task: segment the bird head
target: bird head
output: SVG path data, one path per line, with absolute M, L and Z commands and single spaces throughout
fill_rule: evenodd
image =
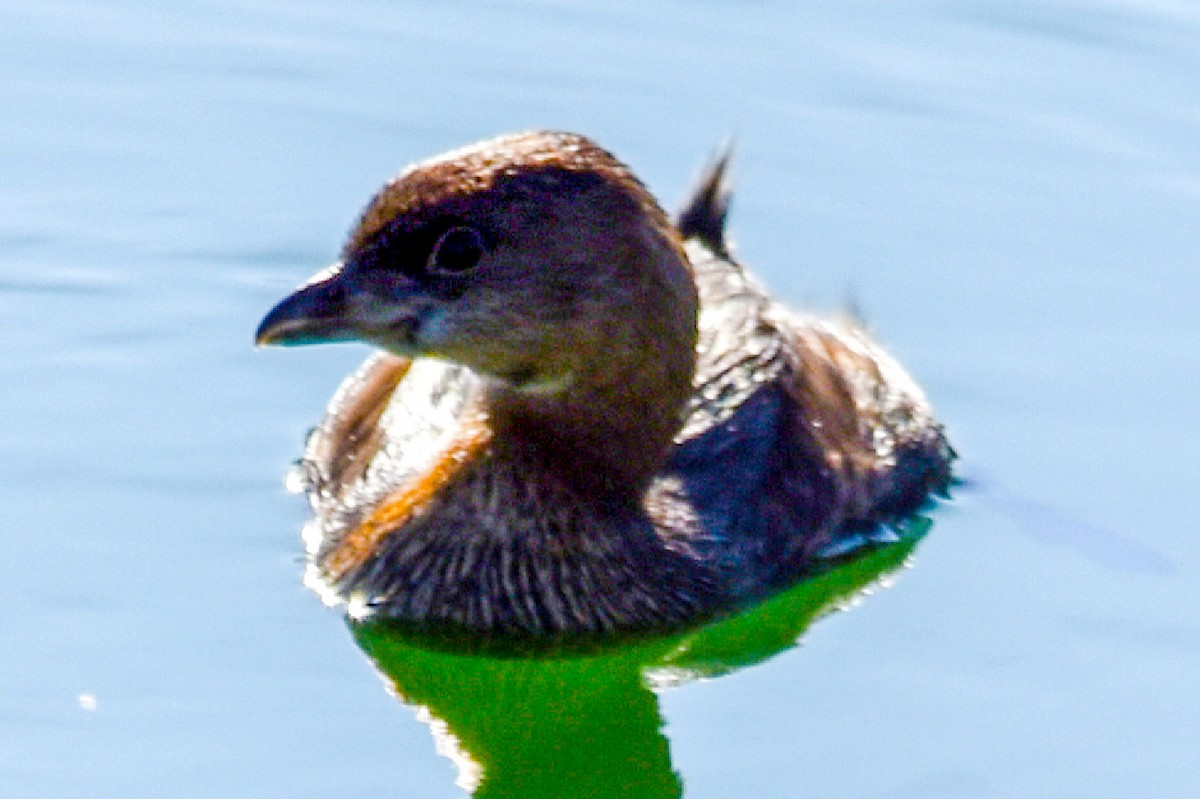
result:
M 405 357 L 434 357 L 460 363 L 518 389 L 545 391 L 567 386 L 577 380 L 627 380 L 629 368 L 682 372 L 688 385 L 693 367 L 697 300 L 692 274 L 675 230 L 657 203 L 624 165 L 588 139 L 574 134 L 541 131 L 506 136 L 465 147 L 407 168 L 375 194 L 350 235 L 339 261 L 308 281 L 269 312 L 257 330 L 257 343 L 293 345 L 358 338 Z

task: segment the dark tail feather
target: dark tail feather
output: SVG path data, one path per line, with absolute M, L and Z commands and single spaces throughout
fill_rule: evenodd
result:
M 731 144 L 725 146 L 722 151 L 704 170 L 697 184 L 677 215 L 676 224 L 684 239 L 697 238 L 719 255 L 728 255 L 728 245 L 725 234 L 725 226 L 730 204 L 732 191 L 728 176 L 728 170 L 734 149 Z

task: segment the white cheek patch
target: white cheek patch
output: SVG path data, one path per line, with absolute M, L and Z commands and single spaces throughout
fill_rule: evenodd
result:
M 445 358 L 448 352 L 463 347 L 462 332 L 454 326 L 450 309 L 443 307 L 436 307 L 429 310 L 423 315 L 414 339 L 414 350 L 426 358 Z M 575 374 L 570 371 L 558 374 L 537 375 L 532 379 L 519 384 L 519 390 L 526 393 L 544 395 L 559 393 L 570 387 L 574 383 Z M 405 381 L 405 385 L 412 379 L 411 375 Z M 419 398 L 413 402 L 420 402 Z

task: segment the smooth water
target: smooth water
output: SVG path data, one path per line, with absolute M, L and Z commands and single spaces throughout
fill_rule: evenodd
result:
M 706 797 L 1193 797 L 1200 782 L 1200 541 L 1191 502 L 1200 474 L 1195 418 L 1200 382 L 1200 7 L 1188 2 L 893 3 L 201 2 L 7 0 L 0 8 L 0 444 L 0 641 L 0 797 L 461 796 L 451 736 L 511 782 L 492 781 L 492 795 L 546 795 L 555 771 L 513 768 L 523 760 L 576 767 L 579 793 L 603 767 L 648 778 L 632 795 Z M 356 346 L 254 352 L 249 340 L 261 313 L 286 291 L 332 258 L 369 193 L 406 162 L 502 131 L 537 126 L 583 130 L 627 160 L 670 205 L 720 141 L 736 136 L 738 193 L 732 222 L 742 257 L 788 302 L 834 308 L 853 301 L 920 380 L 951 428 L 968 485 L 943 509 L 895 584 L 804 632 L 810 616 L 871 575 L 849 574 L 836 590 L 808 585 L 772 643 L 770 622 L 744 619 L 751 656 L 705 641 L 537 668 L 523 661 L 461 660 L 350 629 L 301 587 L 298 533 L 306 508 L 283 491 L 280 479 L 335 385 L 368 351 Z M 522 728 L 511 705 L 479 705 L 491 674 L 539 701 Z M 692 677 L 741 666 L 727 676 L 645 691 L 646 674 L 670 675 L 672 662 Z M 596 759 L 567 744 L 605 739 Z M 388 686 L 427 709 L 398 705 Z M 527 730 L 529 748 L 500 733 Z

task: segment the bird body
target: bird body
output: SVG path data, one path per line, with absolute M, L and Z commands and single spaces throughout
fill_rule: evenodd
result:
M 664 629 L 694 623 L 763 597 L 814 569 L 848 537 L 902 521 L 948 483 L 953 452 L 915 383 L 855 322 L 798 315 L 773 302 L 732 257 L 723 232 L 728 200 L 724 159 L 711 168 L 674 225 L 624 165 L 583 136 L 534 131 L 490 140 L 411 167 L 379 192 L 352 233 L 341 261 L 279 304 L 263 321 L 257 337 L 262 344 L 362 338 L 382 348 L 344 382 L 308 442 L 297 472 L 316 514 L 305 530 L 309 584 L 359 617 L 379 616 L 419 625 L 540 635 Z

